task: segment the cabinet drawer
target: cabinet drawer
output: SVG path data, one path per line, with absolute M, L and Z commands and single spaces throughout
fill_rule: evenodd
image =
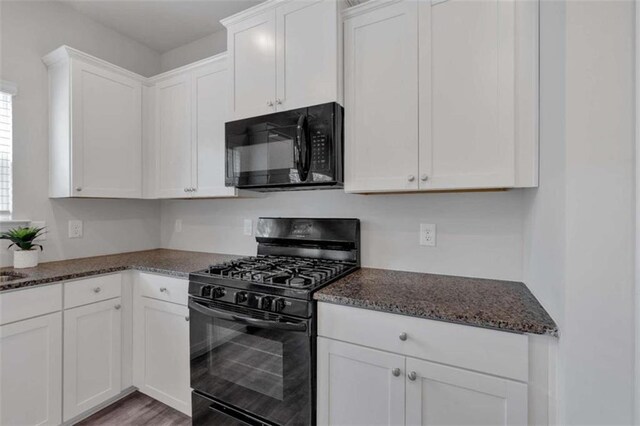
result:
M 140 273 L 139 278 L 139 289 L 140 295 L 147 297 L 179 304 L 186 306 L 188 301 L 188 280 L 160 275 Z
M 57 284 L 28 289 L 22 289 L 0 294 L 0 325 L 17 321 L 62 310 L 62 284 Z
M 65 309 L 122 296 L 121 291 L 122 275 L 118 273 L 94 277 L 65 283 L 64 294 L 64 305 Z
M 436 362 L 478 371 L 522 381 L 528 381 L 528 338 L 524 335 L 413 317 L 325 303 L 318 303 L 318 335 Z M 406 333 L 405 341 L 400 338 L 402 333 Z

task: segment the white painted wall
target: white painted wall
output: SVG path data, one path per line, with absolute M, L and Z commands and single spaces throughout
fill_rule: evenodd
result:
M 634 5 L 633 1 L 567 1 L 566 157 L 566 267 L 565 310 L 561 351 L 566 359 L 564 402 L 566 419 L 575 424 L 631 424 L 633 417 L 634 327 L 633 320 L 634 222 Z
M 176 48 L 166 52 L 161 55 L 161 70 L 162 72 L 177 68 L 217 54 L 226 51 L 227 39 L 226 30 L 221 30 L 182 46 Z
M 634 5 L 632 1 L 600 1 L 543 2 L 541 8 L 541 180 L 539 189 L 529 191 L 525 196 L 524 280 L 559 324 L 559 424 L 632 424 L 634 403 L 634 204 Z
M 261 198 L 229 200 L 166 201 L 162 202 L 162 246 L 168 248 L 199 250 L 248 255 L 256 255 L 255 236 L 243 236 L 243 221 L 246 217 L 255 221 L 260 216 L 337 217 L 353 217 L 361 219 L 362 243 L 362 262 L 364 266 L 456 275 L 514 280 L 522 280 L 522 191 L 489 193 L 386 195 L 361 195 L 345 194 L 341 190 L 268 193 Z M 420 222 L 437 224 L 437 247 L 427 247 L 418 245 L 418 231 Z M 183 220 L 182 233 L 174 232 L 175 219 Z
M 160 55 L 138 43 L 128 39 L 80 14 L 62 3 L 54 1 L 3 1 L 0 5 L 0 78 L 17 83 L 19 92 L 14 101 L 14 218 L 46 221 L 48 233 L 41 259 L 45 261 L 159 247 L 160 239 L 158 202 L 114 200 L 49 200 L 48 195 L 48 90 L 47 69 L 41 60 L 42 56 L 61 45 L 66 44 L 141 74 L 152 75 L 160 72 Z M 84 220 L 84 239 L 67 239 L 67 221 L 71 218 Z M 0 246 L 0 265 L 11 264 L 11 255 Z

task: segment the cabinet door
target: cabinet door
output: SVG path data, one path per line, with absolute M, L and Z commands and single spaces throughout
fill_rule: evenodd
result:
M 515 177 L 515 135 L 514 106 L 515 96 L 514 37 L 515 1 L 489 0 L 483 1 L 449 0 L 445 1 L 420 2 L 420 185 L 421 189 L 452 189 L 506 187 L 513 186 Z
M 186 73 L 158 82 L 156 86 L 156 137 L 158 153 L 157 175 L 158 183 L 158 193 L 160 198 L 176 198 L 188 196 L 185 190 L 192 187 L 192 144 L 191 77 L 190 73 Z
M 231 26 L 227 29 L 228 35 L 228 45 L 231 87 L 230 108 L 232 118 L 236 119 L 267 114 L 275 111 L 276 83 L 275 10 L 271 10 Z
M 418 47 L 417 1 L 406 0 L 385 6 L 368 13 L 348 19 L 345 23 L 345 188 L 348 192 L 363 192 L 417 190 L 418 186 Z
M 407 406 L 406 417 L 407 425 L 527 425 L 527 384 L 428 362 L 407 357 L 406 366 L 408 380 L 406 388 Z M 415 373 L 415 379 L 411 381 L 411 373 Z
M 142 194 L 142 169 L 141 165 L 142 137 L 142 87 L 141 82 L 125 76 L 96 66 L 73 60 L 71 73 L 72 95 L 72 169 L 71 178 L 73 196 L 92 197 L 140 198 Z
M 59 425 L 62 421 L 61 415 L 62 399 L 62 321 L 61 312 L 0 326 L 0 406 L 0 425 Z
M 193 180 L 196 191 L 193 195 L 209 197 L 216 196 L 235 196 L 235 188 L 225 186 L 225 123 L 228 118 L 228 74 L 226 58 L 201 68 L 197 69 L 193 72 L 193 109 L 194 113 L 193 128 L 194 141 L 192 162 L 196 165 L 193 171 Z
M 188 307 L 138 296 L 134 313 L 134 384 L 144 393 L 186 414 L 191 415 L 190 376 Z
M 317 369 L 318 393 L 317 421 L 319 425 L 403 425 L 405 421 L 405 357 L 329 339 L 318 337 Z
M 277 63 L 277 88 L 276 109 L 287 110 L 330 102 L 338 100 L 338 63 L 339 55 L 338 2 L 331 0 L 317 0 L 304 2 L 288 2 L 277 8 L 276 13 L 277 30 L 276 35 Z
M 67 310 L 64 314 L 64 420 L 67 421 L 80 414 L 121 393 L 121 351 L 122 347 L 121 334 L 121 298 L 116 298 Z

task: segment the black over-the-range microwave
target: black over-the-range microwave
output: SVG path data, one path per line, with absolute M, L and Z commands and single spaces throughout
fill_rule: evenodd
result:
M 264 191 L 306 189 L 339 188 L 343 187 L 343 109 L 338 103 L 329 103 L 228 122 L 225 126 L 226 152 L 226 186 Z

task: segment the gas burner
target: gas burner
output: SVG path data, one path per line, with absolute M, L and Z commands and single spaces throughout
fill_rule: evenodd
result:
M 337 261 L 309 258 L 277 256 L 254 256 L 231 261 L 217 265 L 212 265 L 204 272 L 212 276 L 268 284 L 276 286 L 296 288 L 308 288 L 323 284 L 354 265 Z

